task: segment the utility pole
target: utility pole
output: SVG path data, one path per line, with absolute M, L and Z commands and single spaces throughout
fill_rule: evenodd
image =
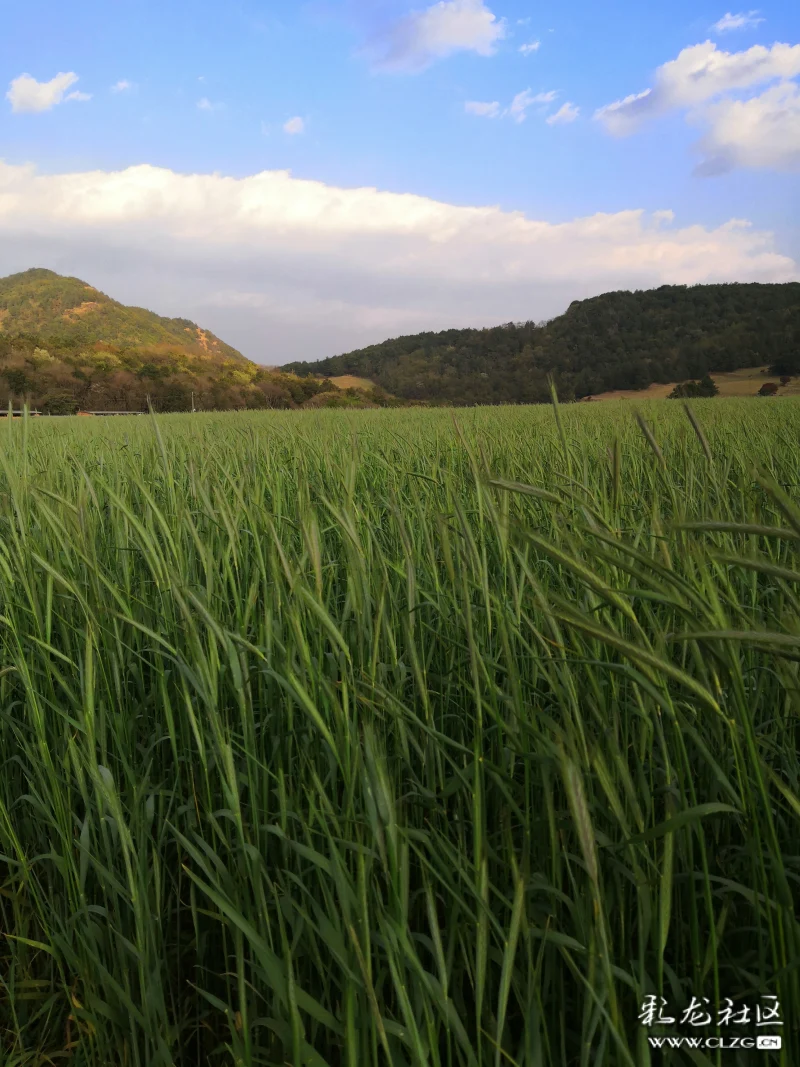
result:
M 194 391 L 192 391 L 191 396 L 192 400 L 191 401 L 192 405 L 191 409 L 192 413 L 195 413 L 194 398 Z

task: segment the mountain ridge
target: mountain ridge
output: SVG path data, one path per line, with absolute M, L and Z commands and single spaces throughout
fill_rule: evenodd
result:
M 775 373 L 800 374 L 800 282 L 780 283 L 729 283 L 716 285 L 664 286 L 648 290 L 621 290 L 571 303 L 564 314 L 547 322 L 508 323 L 497 327 L 458 329 L 407 335 L 313 363 L 296 361 L 282 365 L 284 372 L 332 376 L 351 375 L 369 379 L 401 399 L 453 404 L 520 403 L 546 402 L 550 397 L 548 378 L 553 375 L 560 397 L 567 401 L 619 389 L 646 389 L 650 384 L 700 378 L 711 370 L 722 372 L 769 364 Z

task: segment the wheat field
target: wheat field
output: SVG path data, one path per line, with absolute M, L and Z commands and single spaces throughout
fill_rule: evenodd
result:
M 652 1052 L 637 1013 L 649 994 L 681 1010 L 696 996 L 715 1007 L 779 997 L 784 1023 L 781 1065 L 800 1062 L 797 888 L 800 875 L 800 600 L 800 402 L 718 399 L 681 405 L 620 403 L 483 409 L 181 415 L 109 420 L 8 420 L 0 428 L 0 1056 L 3 1067 L 68 1063 L 75 1067 L 304 1064 L 310 1067 L 534 1067 L 752 1063 L 749 1052 Z

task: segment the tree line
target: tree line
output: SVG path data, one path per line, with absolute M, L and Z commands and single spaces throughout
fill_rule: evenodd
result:
M 0 334 L 0 406 L 21 407 L 24 403 L 47 414 L 64 415 L 83 410 L 147 410 L 149 404 L 155 411 L 172 412 L 199 410 L 264 409 L 288 409 L 302 407 L 314 398 L 330 397 L 331 407 L 341 402 L 335 385 L 327 380 L 273 372 L 229 361 L 216 361 L 204 365 L 201 361 L 188 359 L 185 352 L 162 347 L 130 350 L 116 346 L 56 350 L 51 337 L 44 339 L 34 334 L 9 336 Z

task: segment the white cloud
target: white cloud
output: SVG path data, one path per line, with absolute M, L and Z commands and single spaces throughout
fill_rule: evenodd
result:
M 541 42 L 536 40 L 525 44 L 519 47 L 519 52 L 526 56 L 534 53 L 539 50 Z
M 566 102 L 553 114 L 546 119 L 547 124 L 551 125 L 572 123 L 579 117 L 580 109 L 570 102 Z
M 646 112 L 647 105 L 646 101 L 652 96 L 653 91 L 649 88 L 637 94 L 631 94 L 624 98 L 597 109 L 594 115 L 595 119 L 603 122 L 609 132 L 620 135 L 632 132 L 636 127 L 638 117 L 642 112 Z
M 518 124 L 525 120 L 528 108 L 536 104 L 547 104 L 553 102 L 557 95 L 556 91 L 541 92 L 537 94 L 532 94 L 530 88 L 517 94 L 514 98 L 506 113 L 511 115 Z
M 77 90 L 67 94 L 65 98 L 66 101 L 72 100 L 80 102 L 85 102 L 91 100 L 93 95 Z
M 29 74 L 25 73 L 12 80 L 5 97 L 11 102 L 12 111 L 16 113 L 30 113 L 43 112 L 51 109 L 65 99 L 80 100 L 88 100 L 91 96 L 76 91 L 66 96 L 67 90 L 78 81 L 78 76 L 73 72 L 60 72 L 48 82 L 39 82 Z
M 765 21 L 764 17 L 759 17 L 759 10 L 752 10 L 748 12 L 733 14 L 728 12 L 711 27 L 712 31 L 720 33 L 753 28 Z
M 499 102 L 485 102 L 471 101 L 465 102 L 465 111 L 470 114 L 493 119 L 499 117 L 511 117 L 517 124 L 526 120 L 528 110 L 538 104 L 540 113 L 544 113 L 559 94 L 554 90 L 533 94 L 529 88 L 515 95 L 509 106 L 501 110 Z M 567 103 L 561 107 L 557 113 L 546 120 L 549 124 L 570 122 L 578 117 L 579 111 L 573 104 Z
M 291 135 L 295 135 L 302 134 L 305 130 L 305 120 L 301 117 L 297 116 L 288 120 L 283 126 L 285 132 Z
M 800 86 L 793 82 L 783 82 L 748 100 L 725 100 L 709 108 L 705 116 L 711 127 L 696 147 L 704 158 L 697 170 L 703 174 L 717 174 L 739 167 L 784 170 L 800 170 Z
M 696 171 L 701 174 L 718 174 L 736 167 L 790 169 L 798 168 L 798 144 L 800 140 L 798 105 L 800 86 L 792 80 L 800 76 L 800 46 L 777 43 L 770 48 L 758 45 L 737 53 L 721 51 L 710 41 L 686 49 L 656 72 L 654 87 L 599 109 L 595 115 L 611 134 L 624 135 L 634 132 L 645 121 L 675 110 L 684 110 L 689 122 L 707 131 L 694 148 L 703 157 Z M 755 96 L 747 93 L 770 83 L 776 83 Z
M 497 117 L 500 112 L 500 106 L 498 101 L 488 102 L 467 101 L 464 106 L 467 113 L 482 117 L 493 118 Z
M 482 56 L 494 55 L 497 42 L 506 35 L 505 21 L 497 18 L 486 6 L 484 0 L 440 0 L 423 11 L 415 11 L 376 33 L 365 50 L 371 58 L 375 69 L 388 72 L 415 73 L 424 70 L 437 60 L 459 51 L 472 51 Z
M 643 121 L 673 110 L 699 106 L 724 94 L 750 88 L 780 79 L 792 78 L 800 74 L 800 46 L 777 43 L 770 47 L 756 45 L 745 51 L 734 53 L 718 50 L 714 42 L 706 42 L 683 49 L 675 59 L 657 69 L 653 87 L 601 108 L 594 114 L 612 134 L 624 135 L 637 129 Z
M 111 92 L 117 94 L 134 90 L 134 84 L 127 80 L 123 79 L 115 83 L 111 88 Z
M 340 188 L 292 177 L 286 170 L 236 178 L 215 174 L 183 174 L 145 165 L 114 172 L 38 174 L 34 167 L 0 164 L 0 275 L 38 264 L 81 277 L 124 302 L 194 319 L 266 364 L 323 357 L 402 332 L 550 317 L 564 310 L 571 300 L 615 289 L 716 281 L 786 281 L 800 278 L 798 265 L 775 250 L 773 237 L 736 220 L 716 227 L 678 226 L 667 214 L 630 210 L 553 223 L 493 207 L 461 207 L 410 194 L 387 193 L 371 188 Z
M 197 108 L 202 111 L 211 112 L 219 111 L 223 109 L 224 105 L 218 102 L 211 102 L 208 98 L 204 97 L 197 101 Z

